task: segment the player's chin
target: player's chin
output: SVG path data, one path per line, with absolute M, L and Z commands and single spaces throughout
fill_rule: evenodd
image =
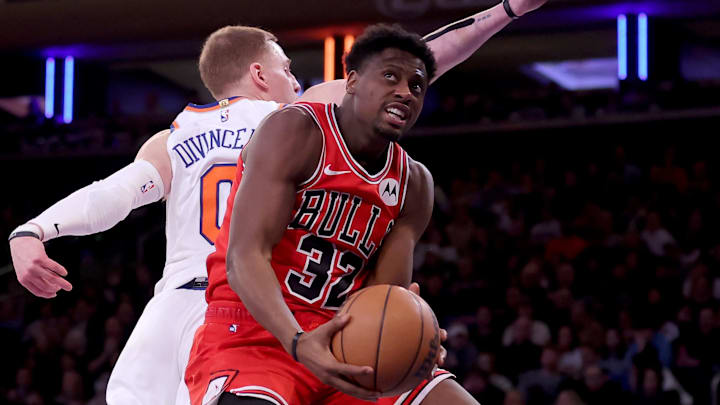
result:
M 393 126 L 389 125 L 381 125 L 376 127 L 377 133 L 384 139 L 391 142 L 397 142 L 401 138 L 404 133 L 403 128 L 397 128 Z

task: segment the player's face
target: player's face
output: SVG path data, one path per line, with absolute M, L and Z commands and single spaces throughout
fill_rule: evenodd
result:
M 422 109 L 424 98 L 428 84 L 428 77 L 425 66 L 422 60 L 408 52 L 394 48 L 388 48 L 379 53 L 372 56 L 365 63 L 358 75 L 355 91 L 358 98 L 357 109 L 363 121 L 371 122 L 376 133 L 391 141 L 396 141 L 414 125 Z
M 291 103 L 297 100 L 297 93 L 300 89 L 300 85 L 290 70 L 290 60 L 279 45 L 273 41 L 269 41 L 270 47 L 264 58 L 263 64 L 266 80 L 269 86 L 269 91 L 271 100 L 282 103 Z

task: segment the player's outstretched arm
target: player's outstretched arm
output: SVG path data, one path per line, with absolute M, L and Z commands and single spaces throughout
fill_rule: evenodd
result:
M 278 339 L 288 353 L 292 354 L 293 340 L 301 328 L 283 299 L 281 288 L 270 262 L 273 248 L 281 239 L 290 222 L 298 185 L 312 176 L 318 164 L 322 149 L 322 136 L 311 117 L 298 108 L 286 108 L 270 115 L 257 129 L 252 141 L 248 144 L 243 152 L 244 171 L 233 203 L 227 252 L 227 276 L 229 284 L 241 299 L 253 318 Z M 338 317 L 314 330 L 300 335 L 296 348 L 297 360 L 304 365 L 323 382 L 353 396 L 364 399 L 376 399 L 378 394 L 365 389 L 343 378 L 371 374 L 373 369 L 338 363 L 330 351 L 330 340 L 336 331 L 340 329 L 348 322 L 349 318 Z
M 464 61 L 480 48 L 485 42 L 500 31 L 513 20 L 505 10 L 503 4 L 501 3 L 491 8 L 446 25 L 432 32 L 424 37 L 437 60 L 437 74 L 431 79 L 431 83 L 443 74 Z M 319 84 L 310 88 L 300 97 L 300 101 L 341 104 L 345 91 L 345 79 L 340 79 Z M 509 5 L 511 9 L 518 17 L 539 8 L 549 0 L 509 0 Z
M 410 160 L 410 169 L 408 187 L 403 210 L 395 225 L 385 239 L 378 254 L 378 260 L 368 280 L 367 285 L 382 284 L 393 284 L 408 288 L 410 287 L 413 265 L 413 254 L 416 244 L 424 232 L 431 218 L 434 200 L 434 189 L 432 176 L 426 167 L 417 161 Z
M 443 74 L 467 59 L 489 39 L 510 23 L 512 19 L 501 3 L 491 8 L 475 14 L 442 27 L 424 37 L 436 59 L 438 68 L 435 76 L 431 82 L 435 80 Z M 519 17 L 540 7 L 549 0 L 509 0 L 509 6 L 513 13 Z
M 169 158 L 165 147 L 169 131 L 162 131 L 151 138 L 144 144 L 134 162 L 105 179 L 78 190 L 53 205 L 37 217 L 15 229 L 11 235 L 9 242 L 13 264 L 19 282 L 36 296 L 47 298 L 55 297 L 60 288 L 69 292 L 73 286 L 64 278 L 68 273 L 64 267 L 47 256 L 43 242 L 62 236 L 72 235 L 79 236 L 96 233 L 109 229 L 126 217 L 132 209 L 159 200 L 165 196 L 171 180 L 171 172 Z

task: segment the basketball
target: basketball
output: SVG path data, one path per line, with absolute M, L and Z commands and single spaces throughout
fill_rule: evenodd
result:
M 348 364 L 373 367 L 374 374 L 355 379 L 356 383 L 368 389 L 380 392 L 385 396 L 397 395 L 415 387 L 424 379 L 429 377 L 436 363 L 440 350 L 440 338 L 438 322 L 432 310 L 422 298 L 402 287 L 387 285 L 378 285 L 362 289 L 349 298 L 337 314 L 349 313 L 351 318 L 347 325 L 334 336 L 331 345 L 333 353 L 338 361 Z

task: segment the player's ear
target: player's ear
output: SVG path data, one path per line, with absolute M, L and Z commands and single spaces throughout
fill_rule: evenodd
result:
M 252 81 L 259 87 L 264 90 L 268 90 L 269 86 L 267 82 L 263 66 L 261 63 L 256 62 L 251 64 L 249 68 L 249 73 Z
M 346 81 L 346 93 L 349 94 L 353 94 L 355 91 L 357 84 L 358 75 L 356 70 L 351 70 L 348 74 Z

